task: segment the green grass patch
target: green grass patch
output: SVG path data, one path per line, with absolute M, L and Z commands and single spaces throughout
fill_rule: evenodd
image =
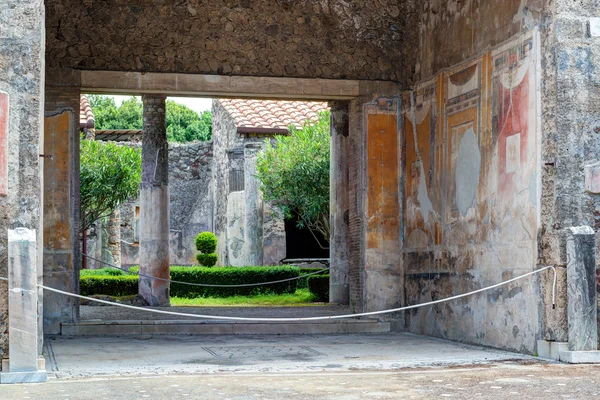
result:
M 216 307 L 222 307 L 233 306 L 237 307 L 274 306 L 315 306 L 320 304 L 314 302 L 315 296 L 306 289 L 298 289 L 295 293 L 287 294 L 262 294 L 250 296 L 242 296 L 238 295 L 224 298 L 210 297 L 189 298 L 171 297 L 171 306 L 193 306 Z

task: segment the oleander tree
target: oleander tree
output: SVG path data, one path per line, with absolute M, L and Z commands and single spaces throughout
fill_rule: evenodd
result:
M 102 218 L 107 217 L 123 203 L 128 200 L 137 197 L 141 181 L 141 150 L 119 145 L 114 143 L 90 140 L 81 140 L 80 149 L 80 172 L 81 232 L 86 231 L 96 221 Z
M 330 111 L 320 112 L 317 120 L 306 121 L 301 129 L 297 129 L 293 126 L 289 126 L 289 134 L 276 136 L 272 144 L 270 140 L 266 141 L 265 150 L 257 157 L 257 177 L 261 183 L 261 188 L 265 200 L 273 201 L 274 205 L 282 211 L 285 217 L 289 219 L 297 217 L 299 227 L 306 227 L 314 232 L 320 233 L 327 242 L 330 236 Z

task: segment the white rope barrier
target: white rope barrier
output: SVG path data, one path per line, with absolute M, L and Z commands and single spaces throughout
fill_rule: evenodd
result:
M 160 314 L 203 319 L 256 322 L 292 322 L 313 321 L 342 319 L 380 315 L 393 313 L 417 308 L 429 306 L 466 297 L 507 285 L 511 283 L 542 272 L 550 269 L 554 272 L 552 291 L 552 298 L 553 308 L 555 308 L 555 296 L 557 279 L 556 268 L 553 266 L 547 266 L 542 268 L 496 284 L 466 293 L 425 303 L 397 308 L 378 311 L 353 314 L 314 317 L 292 318 L 257 318 L 192 314 L 146 308 L 112 302 L 93 298 L 59 290 L 42 285 L 37 285 L 45 290 L 60 294 L 109 305 L 141 311 L 149 312 Z M 0 277 L 0 281 L 9 279 Z
M 282 283 L 297 280 L 314 275 L 320 274 L 331 269 L 329 267 L 315 272 L 291 278 L 275 281 L 258 283 L 246 284 L 226 285 L 208 284 L 194 283 L 174 280 L 157 277 L 141 273 L 133 274 L 138 276 L 154 280 L 166 282 L 186 285 L 190 286 L 205 287 L 230 288 L 249 287 L 254 287 Z M 103 261 L 95 258 L 84 253 L 80 253 L 84 256 L 88 258 L 110 267 L 116 269 L 129 273 L 129 270 Z M 343 262 L 335 265 L 342 265 L 348 262 Z

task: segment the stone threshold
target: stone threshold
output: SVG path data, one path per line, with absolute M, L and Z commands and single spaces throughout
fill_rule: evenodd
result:
M 99 321 L 93 320 L 74 323 L 61 323 L 61 335 L 70 336 L 123 335 L 213 335 L 217 334 L 238 335 L 274 334 L 278 335 L 295 334 L 341 334 L 364 333 L 383 333 L 391 331 L 391 323 L 365 319 L 363 320 L 299 322 L 273 322 L 265 323 L 261 322 L 223 321 L 201 320 L 197 321 L 183 320 L 149 320 L 137 321 L 133 320 L 117 321 Z

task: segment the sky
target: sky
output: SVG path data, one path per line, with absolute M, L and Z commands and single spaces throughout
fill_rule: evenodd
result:
M 169 100 L 173 100 L 177 102 L 185 105 L 197 112 L 200 113 L 207 110 L 211 110 L 212 99 L 208 98 L 202 98 L 180 97 L 168 97 Z M 132 96 L 123 96 L 115 95 L 113 96 L 108 96 L 114 98 L 117 105 L 118 106 L 125 100 L 130 98 Z

